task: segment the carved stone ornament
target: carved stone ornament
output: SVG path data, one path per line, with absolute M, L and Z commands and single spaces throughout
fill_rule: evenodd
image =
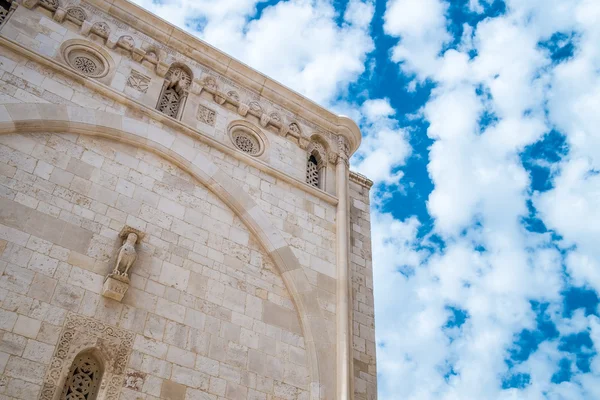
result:
M 80 25 L 87 19 L 87 15 L 84 10 L 80 7 L 73 7 L 68 9 L 66 15 L 68 19 Z
M 199 121 L 211 126 L 214 126 L 216 121 L 216 112 L 200 104 L 198 107 L 197 116 L 197 118 Z
M 235 91 L 232 90 L 227 93 L 227 97 L 233 101 L 234 102 L 239 102 L 239 94 Z
M 93 78 L 100 78 L 106 76 L 110 70 L 109 63 L 106 57 L 94 48 L 88 42 L 78 41 L 72 43 L 64 42 L 64 47 L 62 51 L 63 58 L 71 68 L 86 76 Z
M 133 37 L 132 37 L 128 35 L 124 35 L 119 38 L 116 44 L 120 47 L 130 51 L 134 48 L 135 44 Z
M 142 93 L 146 93 L 148 89 L 151 78 L 137 71 L 132 69 L 130 74 L 126 83 L 127 86 L 132 88 Z
M 212 92 L 217 91 L 218 87 L 216 79 L 212 76 L 207 76 L 202 79 L 202 86 Z
M 249 110 L 253 113 L 257 115 L 261 115 L 263 111 L 262 107 L 257 101 L 253 101 L 249 103 Z
M 110 34 L 110 29 L 108 25 L 106 23 L 102 22 L 97 22 L 95 23 L 94 23 L 91 29 L 91 32 L 103 38 L 108 38 Z
M 102 295 L 115 300 L 121 301 L 125 294 L 129 286 L 129 271 L 133 265 L 137 258 L 137 254 L 135 246 L 144 236 L 143 232 L 127 226 L 124 227 L 119 235 L 124 241 L 118 252 L 116 264 L 114 269 L 106 278 L 103 287 Z
M 301 135 L 301 131 L 298 124 L 294 122 L 292 122 L 289 126 L 289 132 L 291 132 L 296 135 L 299 136 Z
M 340 135 L 339 134 L 337 138 L 338 144 L 338 157 L 337 162 L 343 161 L 347 163 L 348 165 L 349 155 L 349 146 L 348 142 L 346 138 Z
M 59 0 L 40 0 L 39 4 L 43 7 L 52 11 L 53 11 L 57 10 L 60 5 Z M 30 8 L 25 5 L 26 2 L 22 3 L 28 8 Z M 30 3 L 35 3 L 32 1 L 30 1 Z
M 136 335 L 132 332 L 103 323 L 94 319 L 73 313 L 69 313 L 67 317 L 49 366 L 45 375 L 39 400 L 61 400 L 65 397 L 60 397 L 64 389 L 72 365 L 78 362 L 78 355 L 90 352 L 97 356 L 102 362 L 104 369 L 97 399 L 108 400 L 117 400 L 124 382 L 126 369 Z M 74 396 L 66 398 L 75 399 L 86 398 Z

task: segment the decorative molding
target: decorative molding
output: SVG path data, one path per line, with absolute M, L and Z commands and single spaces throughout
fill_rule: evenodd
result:
M 374 182 L 363 175 L 353 171 L 350 171 L 349 175 L 350 181 L 358 184 L 368 189 L 369 189 L 373 186 Z
M 303 181 L 273 167 L 264 161 L 247 155 L 216 139 L 201 132 L 196 128 L 182 122 L 166 116 L 155 109 L 144 104 L 107 85 L 73 73 L 71 69 L 53 59 L 37 53 L 8 38 L 0 36 L 0 45 L 5 47 L 41 64 L 41 65 L 73 79 L 78 83 L 83 84 L 122 105 L 140 112 L 144 115 L 164 125 L 164 129 L 179 132 L 210 146 L 255 168 L 303 190 L 333 206 L 339 203 L 337 197 L 329 193 L 311 187 Z
M 98 398 L 105 400 L 117 400 L 119 396 L 125 377 L 125 372 L 133 346 L 135 334 L 129 331 L 109 325 L 94 319 L 73 313 L 69 313 L 67 317 L 52 359 L 46 373 L 39 400 L 58 400 L 71 366 L 77 355 L 84 351 L 92 350 L 98 353 L 105 367 L 100 392 Z

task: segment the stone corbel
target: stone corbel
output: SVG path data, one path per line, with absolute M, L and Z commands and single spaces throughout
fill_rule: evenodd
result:
M 217 92 L 216 91 L 213 95 L 214 100 L 217 104 L 222 105 L 225 103 L 226 99 L 226 98 L 222 96 Z
M 266 127 L 269 123 L 271 119 L 269 115 L 265 113 L 263 113 L 260 118 L 260 124 L 262 127 Z
M 200 95 L 202 90 L 202 86 L 200 85 L 195 81 L 193 81 L 191 85 L 189 90 L 192 94 L 196 95 Z
M 240 102 L 238 108 L 238 114 L 244 117 L 246 116 L 249 110 L 249 106 L 246 104 Z
M 156 65 L 156 73 L 161 77 L 165 77 L 169 69 L 169 65 L 166 63 L 162 61 L 159 61 Z
M 22 4 L 23 4 L 24 7 L 28 9 L 32 9 L 36 7 L 39 3 L 39 0 L 24 0 Z
M 138 62 L 142 62 L 143 59 L 146 52 L 140 48 L 138 47 L 134 47 L 132 50 L 132 57 L 134 61 Z
M 63 23 L 66 17 L 66 9 L 59 7 L 55 12 L 53 16 L 53 18 L 56 22 L 61 23 Z
M 106 46 L 111 49 L 114 49 L 116 46 L 119 39 L 119 35 L 118 37 L 115 33 L 111 33 L 107 39 L 106 42 Z
M 80 28 L 80 34 L 83 36 L 87 36 L 91 33 L 90 32 L 93 25 L 92 23 L 86 20 L 84 20 Z
M 286 137 L 289 132 L 289 127 L 286 125 L 282 123 L 281 124 L 279 128 L 279 135 L 283 137 Z
M 310 142 L 310 141 L 308 138 L 300 137 L 299 136 L 298 141 L 299 146 L 302 150 L 306 150 Z
M 139 244 L 144 236 L 143 232 L 129 226 L 124 226 L 118 236 L 123 240 L 122 245 L 119 249 L 117 255 L 117 259 L 113 271 L 106 276 L 103 286 L 102 296 L 113 299 L 117 301 L 121 301 L 128 289 L 130 281 L 129 276 L 129 272 L 137 258 L 136 244 Z

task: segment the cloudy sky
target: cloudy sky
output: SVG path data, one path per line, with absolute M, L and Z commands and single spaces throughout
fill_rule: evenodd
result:
M 362 147 L 352 160 L 353 169 L 373 178 L 372 215 L 380 399 L 600 399 L 600 320 L 598 316 L 600 277 L 600 0 L 135 0 L 141 5 L 329 108 L 351 116 L 360 123 L 364 136 Z

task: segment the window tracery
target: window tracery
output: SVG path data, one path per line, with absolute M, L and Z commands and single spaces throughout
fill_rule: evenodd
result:
M 307 165 L 307 175 L 306 180 L 309 185 L 319 188 L 319 174 L 318 163 L 314 155 L 310 155 Z
M 242 151 L 251 155 L 257 155 L 261 149 L 260 144 L 257 138 L 250 134 L 244 131 L 237 131 L 232 134 L 236 147 Z
M 307 147 L 308 158 L 306 166 L 306 183 L 317 188 L 324 189 L 325 174 L 325 170 L 327 159 L 327 151 L 323 144 L 316 140 L 312 140 Z
M 157 104 L 157 110 L 168 116 L 179 119 L 181 116 L 185 102 L 187 98 L 189 88 L 192 82 L 192 77 L 191 72 L 179 66 L 172 66 L 166 73 L 162 91 Z
M 85 352 L 77 356 L 74 360 L 64 385 L 61 400 L 95 400 L 98 393 L 102 376 L 102 369 L 99 360 L 90 352 Z

